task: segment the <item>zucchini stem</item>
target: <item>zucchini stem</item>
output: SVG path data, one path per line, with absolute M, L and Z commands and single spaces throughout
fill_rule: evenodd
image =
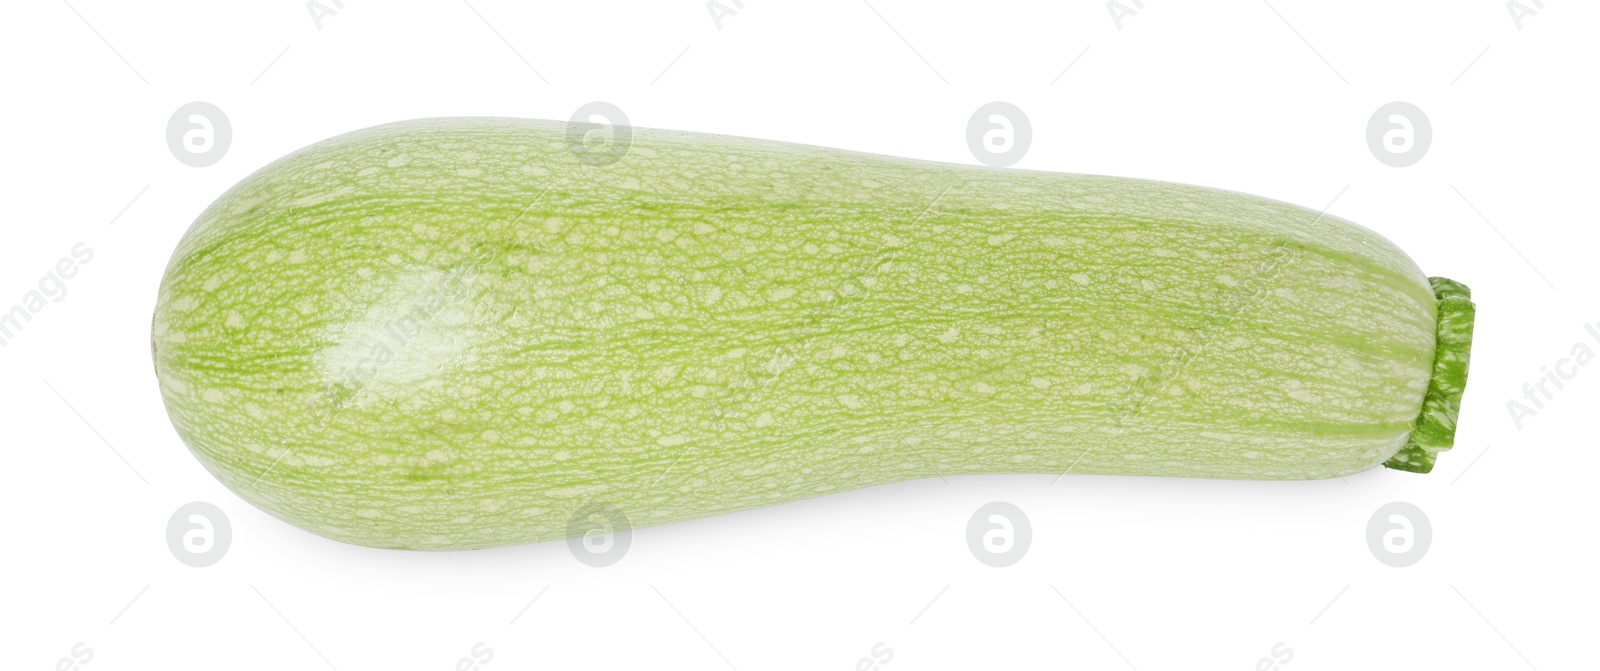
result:
M 1453 444 L 1460 402 L 1467 380 L 1476 305 L 1470 300 L 1470 289 L 1464 284 L 1442 277 L 1430 277 L 1429 281 L 1437 301 L 1436 347 L 1430 380 L 1420 413 L 1405 446 L 1384 464 L 1387 468 L 1425 474 L 1432 470 L 1438 452 L 1450 449 Z

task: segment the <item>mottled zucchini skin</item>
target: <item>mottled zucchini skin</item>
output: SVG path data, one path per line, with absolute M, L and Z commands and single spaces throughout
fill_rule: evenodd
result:
M 396 123 L 339 136 L 291 154 L 241 181 L 204 212 L 180 242 L 162 281 L 152 336 L 161 391 L 177 432 L 212 473 L 246 500 L 295 525 L 350 544 L 413 549 L 481 548 L 567 537 L 574 512 L 603 503 L 624 511 L 633 526 L 653 525 L 914 478 L 975 473 L 1086 473 L 1277 479 L 1326 478 L 1362 471 L 1392 458 L 1410 439 L 1437 363 L 1438 300 L 1428 280 L 1401 250 L 1367 229 L 1303 208 L 1237 193 L 1133 179 L 969 168 L 743 138 L 634 128 L 627 155 L 609 166 L 571 148 L 562 122 L 459 117 Z

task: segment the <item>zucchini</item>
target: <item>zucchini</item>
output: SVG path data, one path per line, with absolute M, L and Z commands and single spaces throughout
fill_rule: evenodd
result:
M 1423 275 L 1406 255 L 1373 231 L 1298 206 L 1220 190 L 1143 180 L 966 167 L 759 140 L 636 128 L 621 161 L 592 160 L 559 122 L 480 118 L 407 121 L 354 132 L 300 150 L 245 178 L 204 211 L 179 243 L 161 282 L 151 341 L 162 397 L 178 434 L 208 470 L 245 500 L 288 522 L 336 540 L 377 547 L 439 550 L 497 546 L 569 537 L 575 513 L 604 505 L 643 527 L 908 479 L 978 473 L 1079 473 L 1263 479 L 1333 478 L 1379 465 L 1425 473 L 1451 441 L 1467 368 L 1474 307 L 1464 285 Z

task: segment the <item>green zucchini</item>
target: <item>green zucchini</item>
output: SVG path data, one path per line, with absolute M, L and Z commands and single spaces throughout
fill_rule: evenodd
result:
M 356 131 L 300 150 L 252 174 L 209 206 L 179 243 L 161 283 L 151 342 L 162 395 L 177 432 L 208 470 L 245 500 L 286 521 L 330 538 L 363 545 L 415 549 L 480 548 L 569 537 L 574 513 L 610 505 L 638 528 L 903 480 L 974 473 L 1080 473 L 1264 479 L 1332 478 L 1381 465 L 1426 473 L 1451 441 L 1466 374 L 1474 308 L 1464 285 L 1423 275 L 1406 255 L 1377 234 L 1327 214 L 1240 193 L 1133 179 L 965 167 L 725 136 L 635 128 L 621 161 L 598 160 L 557 122 L 463 117 L 405 122 Z

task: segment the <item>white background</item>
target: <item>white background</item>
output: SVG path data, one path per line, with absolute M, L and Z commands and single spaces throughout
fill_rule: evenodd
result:
M 348 0 L 318 27 L 302 2 L 160 3 L 43 0 L 8 5 L 0 30 L 6 237 L 0 248 L 0 310 L 9 310 L 81 241 L 95 257 L 0 353 L 6 543 L 0 653 L 8 669 L 51 669 L 78 644 L 94 652 L 82 669 L 451 669 L 481 641 L 495 655 L 482 669 L 853 669 L 880 641 L 894 656 L 879 668 L 1253 669 L 1280 641 L 1294 656 L 1278 669 L 1556 669 L 1590 666 L 1597 622 L 1594 527 L 1600 459 L 1593 422 L 1600 366 L 1584 367 L 1518 428 L 1506 405 L 1580 342 L 1600 352 L 1583 325 L 1600 321 L 1595 266 L 1596 6 L 1559 0 L 1516 23 L 1502 2 L 1147 1 L 1118 28 L 1103 1 L 920 4 L 906 0 L 748 1 L 717 28 L 703 2 L 516 3 L 499 0 L 388 3 Z M 1428 272 L 1468 282 L 1479 307 L 1472 371 L 1455 448 L 1426 476 L 1377 469 L 1341 480 L 1273 483 L 1046 475 L 918 481 L 634 532 L 630 554 L 608 569 L 581 565 L 562 543 L 458 553 L 412 553 L 345 546 L 295 529 L 241 502 L 202 469 L 169 426 L 150 365 L 148 331 L 159 277 L 176 242 L 204 205 L 265 162 L 330 135 L 393 120 L 446 114 L 562 118 L 592 99 L 616 103 L 635 125 L 725 133 L 972 164 L 965 124 L 981 103 L 1008 100 L 1031 117 L 1034 143 L 1016 168 L 1135 176 L 1226 187 L 1329 211 L 1381 232 Z M 1034 527 L 1031 551 L 1008 569 L 981 565 L 965 545 L 967 519 L 979 505 L 1000 499 L 1021 507 Z M 215 103 L 232 119 L 233 145 L 220 163 L 202 169 L 182 165 L 166 148 L 167 117 L 195 99 Z M 1394 99 L 1415 103 L 1432 120 L 1433 145 L 1417 165 L 1393 169 L 1373 158 L 1364 135 L 1372 111 Z M 214 502 L 232 520 L 233 546 L 216 566 L 189 568 L 166 548 L 167 518 L 188 501 Z M 1407 569 L 1381 565 L 1365 542 L 1369 516 L 1397 499 L 1425 510 L 1435 536 L 1426 557 Z

